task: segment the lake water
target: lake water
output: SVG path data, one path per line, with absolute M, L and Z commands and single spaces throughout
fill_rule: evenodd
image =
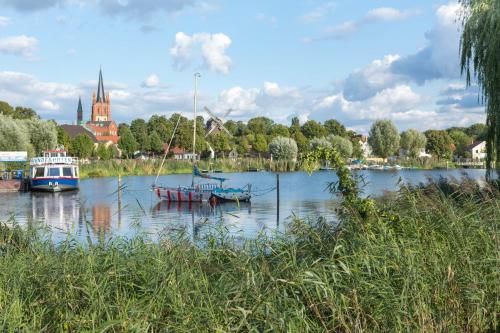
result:
M 304 218 L 315 218 L 322 216 L 331 221 L 335 221 L 335 199 L 326 189 L 328 183 L 337 180 L 334 172 L 323 171 L 309 175 L 303 172 L 285 173 L 280 174 L 280 195 L 279 222 L 277 217 L 276 182 L 276 174 L 265 172 L 220 174 L 230 179 L 227 186 L 243 186 L 251 182 L 253 195 L 251 204 L 243 203 L 239 205 L 232 203 L 222 204 L 212 207 L 207 204 L 169 203 L 164 201 L 160 202 L 150 189 L 155 177 L 147 176 L 123 177 L 120 191 L 117 178 L 102 178 L 81 180 L 80 191 L 60 193 L 18 193 L 0 194 L 0 220 L 6 221 L 12 216 L 19 224 L 34 223 L 52 229 L 55 240 L 65 238 L 68 234 L 82 240 L 88 236 L 94 239 L 120 236 L 132 237 L 138 234 L 147 234 L 153 238 L 181 230 L 195 238 L 215 228 L 224 228 L 234 235 L 251 238 L 262 232 L 282 231 L 293 216 Z M 388 190 L 396 190 L 400 181 L 412 184 L 423 182 L 430 178 L 436 179 L 440 177 L 459 178 L 465 173 L 473 179 L 484 179 L 485 170 L 428 170 L 372 171 L 357 171 L 366 181 L 364 195 L 377 196 Z M 171 186 L 186 185 L 191 183 L 191 175 L 171 175 L 159 177 L 159 183 Z

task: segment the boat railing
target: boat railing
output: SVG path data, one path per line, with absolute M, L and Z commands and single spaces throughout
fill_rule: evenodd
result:
M 30 165 L 41 165 L 54 164 L 75 165 L 79 165 L 79 159 L 75 157 L 61 156 L 59 157 L 39 157 L 31 158 L 30 161 Z

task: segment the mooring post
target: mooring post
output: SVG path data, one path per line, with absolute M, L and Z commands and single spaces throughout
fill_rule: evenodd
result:
M 280 186 L 279 173 L 277 173 L 276 176 L 276 182 L 277 200 L 277 227 L 279 227 L 279 223 L 280 207 Z

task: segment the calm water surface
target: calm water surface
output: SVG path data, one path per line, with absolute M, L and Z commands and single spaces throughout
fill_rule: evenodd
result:
M 117 236 L 132 237 L 138 234 L 147 234 L 154 238 L 184 229 L 193 238 L 216 228 L 226 228 L 233 234 L 243 237 L 255 237 L 258 233 L 278 230 L 282 232 L 294 215 L 301 218 L 315 218 L 322 216 L 331 221 L 335 221 L 335 199 L 326 189 L 328 183 L 337 180 L 334 172 L 318 172 L 311 175 L 302 172 L 284 173 L 280 175 L 280 193 L 279 222 L 277 217 L 276 184 L 276 174 L 266 172 L 257 173 L 236 173 L 221 175 L 231 179 L 227 182 L 227 186 L 242 186 L 248 183 L 252 184 L 253 197 L 251 204 L 242 203 L 238 205 L 233 203 L 223 204 L 213 207 L 207 204 L 170 203 L 160 201 L 149 189 L 155 177 L 147 176 L 123 177 L 120 191 L 117 177 L 81 180 L 80 191 L 51 194 L 47 193 L 22 193 L 0 194 L 0 220 L 4 221 L 13 215 L 17 223 L 23 224 L 30 223 L 46 226 L 53 231 L 53 237 L 61 239 L 70 235 L 82 239 L 88 236 L 94 239 L 104 237 L 108 238 Z M 380 195 L 383 191 L 396 189 L 400 181 L 412 184 L 424 182 L 429 178 L 449 177 L 460 178 L 464 172 L 460 170 L 403 170 L 399 171 L 359 171 L 367 183 L 364 190 L 365 195 Z M 159 183 L 172 186 L 191 184 L 191 175 L 170 175 L 160 177 Z M 485 170 L 466 170 L 467 175 L 475 179 L 484 179 Z

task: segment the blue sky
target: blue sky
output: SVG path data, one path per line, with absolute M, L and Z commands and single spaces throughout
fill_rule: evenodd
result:
M 85 117 L 89 118 L 91 95 L 97 86 L 98 67 L 102 66 L 106 89 L 111 93 L 112 115 L 119 122 L 141 117 L 146 119 L 153 114 L 190 113 L 192 108 L 193 72 L 200 71 L 200 102 L 220 113 L 232 107 L 231 119 L 242 120 L 257 116 L 268 116 L 280 123 L 288 123 L 293 116 L 322 121 L 334 117 L 359 132 L 366 132 L 375 119 L 390 118 L 402 129 L 411 128 L 425 129 L 467 125 L 484 121 L 484 108 L 477 103 L 477 88 L 464 89 L 458 65 L 459 25 L 455 22 L 460 6 L 454 1 L 356 1 L 338 0 L 330 1 L 308 0 L 299 1 L 145 0 L 0 0 L 0 99 L 13 104 L 33 107 L 44 117 L 68 123 L 75 122 L 78 95 L 83 99 Z

